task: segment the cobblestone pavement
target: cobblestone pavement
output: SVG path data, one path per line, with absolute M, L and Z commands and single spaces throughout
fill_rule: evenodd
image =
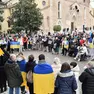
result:
M 70 63 L 72 61 L 76 61 L 72 58 L 74 57 L 64 56 L 60 55 L 62 54 L 56 55 L 55 55 L 51 53 L 40 51 L 27 51 L 23 52 L 26 58 L 27 61 L 29 55 L 32 54 L 34 55 L 36 60 L 38 61 L 38 57 L 40 54 L 44 54 L 46 57 L 46 61 L 50 63 L 51 65 L 53 63 L 53 59 L 56 57 L 59 57 L 61 61 L 61 63 L 67 62 Z M 88 61 L 84 61 L 82 62 L 77 62 L 80 68 L 81 72 L 83 71 L 83 68 Z M 2 94 L 8 94 L 8 90 L 7 92 L 1 93 Z M 15 54 L 17 54 L 16 52 Z

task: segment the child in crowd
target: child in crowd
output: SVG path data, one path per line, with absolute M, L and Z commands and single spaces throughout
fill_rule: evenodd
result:
M 71 62 L 70 65 L 72 71 L 74 72 L 77 83 L 78 89 L 77 87 L 76 94 L 80 94 L 79 91 L 80 91 L 79 88 L 79 81 L 78 83 L 79 79 L 79 75 L 80 69 L 77 63 L 75 62 Z
M 55 78 L 59 72 L 61 68 L 61 62 L 59 58 L 57 57 L 54 58 L 54 64 L 53 62 L 52 67 L 54 72 Z

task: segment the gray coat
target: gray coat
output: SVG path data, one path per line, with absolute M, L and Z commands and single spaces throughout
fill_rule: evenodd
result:
M 21 85 L 23 81 L 22 77 L 19 66 L 18 65 L 16 62 L 13 62 L 9 60 L 8 61 L 5 65 L 6 66 L 4 66 L 7 77 L 8 82 L 8 86 L 12 88 L 16 87 L 20 87 L 20 85 Z

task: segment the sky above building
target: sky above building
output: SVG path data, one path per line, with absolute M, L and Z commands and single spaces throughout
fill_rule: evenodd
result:
M 91 3 L 90 4 L 93 9 L 94 7 L 94 0 L 91 0 Z

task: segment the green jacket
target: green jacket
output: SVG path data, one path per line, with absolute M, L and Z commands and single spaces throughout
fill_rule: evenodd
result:
M 20 85 L 21 85 L 23 81 L 22 77 L 19 66 L 18 65 L 16 62 L 13 62 L 9 60 L 8 61 L 5 65 L 6 66 L 4 66 L 7 77 L 8 82 L 8 86 L 12 88 L 16 87 L 20 87 Z

